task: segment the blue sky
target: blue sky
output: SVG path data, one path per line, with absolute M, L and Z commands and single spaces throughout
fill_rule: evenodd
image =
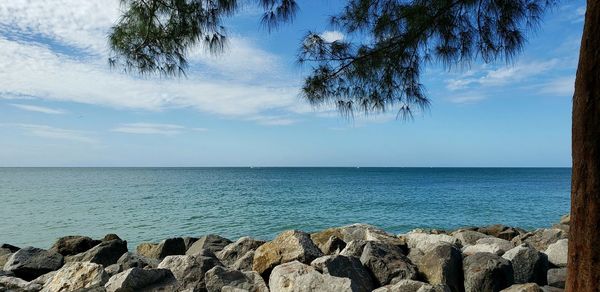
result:
M 298 87 L 308 70 L 294 63 L 298 45 L 307 30 L 317 31 L 330 38 L 349 37 L 331 29 L 325 20 L 341 8 L 344 1 L 322 0 L 299 1 L 300 11 L 295 22 L 269 34 L 259 26 L 259 10 L 251 6 L 227 21 L 230 39 L 228 50 L 221 57 L 210 56 L 199 48 L 191 53 L 192 68 L 185 79 L 140 78 L 109 69 L 107 62 L 106 34 L 119 15 L 118 0 L 88 1 L 73 0 L 51 1 L 10 0 L 0 5 L 0 166 L 424 166 L 570 166 L 570 119 L 573 84 L 585 9 L 585 1 L 564 1 L 546 16 L 540 30 L 529 36 L 525 51 L 512 63 L 486 64 L 474 63 L 468 68 L 449 71 L 434 64 L 428 66 L 422 80 L 432 101 L 431 110 L 417 115 L 412 123 L 395 120 L 395 112 L 370 117 L 358 116 L 350 122 L 341 118 L 330 108 L 312 108 L 298 97 Z

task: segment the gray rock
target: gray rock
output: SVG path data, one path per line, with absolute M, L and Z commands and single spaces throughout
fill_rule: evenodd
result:
M 529 246 L 526 244 L 522 244 L 506 252 L 502 257 L 512 262 L 513 269 L 514 271 L 514 280 L 516 284 L 535 283 L 541 285 L 545 285 L 547 282 L 546 275 L 548 268 L 548 260 L 546 255 Z
M 16 252 L 9 258 L 4 267 L 4 270 L 13 272 L 16 277 L 29 281 L 34 279 L 46 273 L 57 270 L 63 265 L 63 256 L 57 253 L 33 247 L 25 247 Z
M 104 241 L 85 252 L 71 256 L 67 257 L 66 262 L 85 261 L 100 264 L 106 267 L 117 262 L 122 255 L 127 252 L 127 242 L 119 239 L 110 240 Z
M 73 291 L 101 287 L 107 282 L 109 277 L 101 265 L 87 262 L 73 262 L 66 264 L 53 275 L 44 285 L 42 292 L 50 292 Z
M 405 236 L 407 243 L 409 249 L 418 249 L 424 252 L 432 249 L 441 244 L 447 243 L 460 247 L 461 245 L 458 239 L 449 235 L 443 234 L 430 234 L 417 231 L 413 231 L 406 234 Z
M 158 244 L 154 243 L 142 243 L 138 245 L 136 249 L 137 253 L 145 257 L 149 258 L 158 259 L 162 259 L 167 256 L 172 255 L 184 255 L 186 252 L 186 247 L 183 238 L 170 238 L 163 240 Z
M 405 279 L 398 282 L 398 283 L 391 285 L 387 285 L 374 290 L 372 292 L 450 292 L 450 290 L 447 286 L 441 285 L 430 285 L 430 284 L 418 281 Z
M 119 263 L 110 265 L 104 269 L 106 273 L 110 276 L 113 276 L 125 270 L 123 268 Z
M 568 258 L 568 239 L 561 239 L 554 243 L 549 245 L 545 252 L 548 257 L 549 262 L 556 266 L 561 267 L 566 267 Z
M 444 244 L 438 246 L 431 250 L 427 251 L 418 263 L 418 269 L 429 284 L 439 284 L 447 286 L 452 292 L 459 292 L 464 291 L 463 268 L 463 258 L 460 250 L 454 246 L 449 244 Z
M 355 240 L 348 242 L 346 246 L 340 253 L 340 255 L 349 256 L 360 258 L 362 254 L 364 247 L 367 242 L 368 241 L 362 240 Z
M 515 245 L 510 241 L 504 239 L 491 237 L 486 237 L 488 238 L 484 238 L 477 240 L 476 244 L 487 244 L 497 246 L 502 252 L 503 253 L 515 247 Z
M 564 292 L 565 290 L 561 288 L 554 287 L 546 285 L 547 286 L 542 286 L 541 288 L 543 292 Z
M 213 234 L 208 234 L 210 235 L 203 236 L 193 243 L 185 253 L 187 255 L 196 255 L 201 251 L 205 249 L 212 251 L 213 253 L 217 253 L 223 249 L 228 245 L 232 243 L 232 241 L 226 238 Z
M 463 230 L 458 230 L 452 233 L 451 235 L 456 238 L 460 242 L 463 247 L 465 246 L 472 245 L 476 244 L 476 241 L 483 238 L 490 237 L 490 235 L 483 234 L 483 233 L 471 230 L 467 230 L 461 229 Z
M 121 271 L 123 271 L 134 267 L 143 268 L 147 267 L 152 268 L 156 268 L 160 262 L 156 259 L 148 258 L 138 254 L 129 252 L 125 252 L 117 261 L 117 264 L 121 266 Z
M 535 283 L 527 283 L 525 284 L 517 284 L 513 285 L 508 288 L 501 290 L 501 292 L 543 292 L 543 291 L 540 287 L 540 286 Z
M 240 257 L 237 261 L 233 263 L 230 267 L 237 270 L 246 271 L 251 271 L 253 266 L 254 252 L 255 251 L 248 251 L 244 256 Z
M 476 231 L 495 237 L 511 241 L 515 237 L 519 236 L 521 233 L 525 233 L 524 230 L 507 226 L 500 224 L 497 224 L 479 228 Z
M 326 229 L 322 231 L 311 234 L 311 239 L 322 251 L 327 249 L 326 245 L 333 235 L 346 243 L 359 240 L 368 241 L 378 241 L 393 245 L 397 245 L 404 249 L 405 249 L 406 244 L 403 239 L 401 239 L 374 226 L 366 224 L 354 224 L 345 226 Z
M 547 273 L 547 281 L 549 286 L 560 288 L 565 288 L 565 286 L 567 275 L 567 268 L 557 268 L 553 269 L 549 269 Z
M 335 277 L 325 274 L 320 273 L 310 266 L 297 261 L 292 261 L 276 266 L 270 275 L 269 280 L 269 287 L 271 292 L 299 292 L 316 291 L 325 292 L 352 291 L 351 279 Z
M 326 243 L 318 247 L 322 250 L 321 251 L 326 255 L 329 255 L 339 253 L 346 247 L 346 242 L 343 241 L 343 240 L 336 236 L 331 236 Z
M 186 250 L 186 251 L 200 238 L 192 237 L 183 237 L 184 242 Z
M 463 261 L 463 267 L 465 282 L 465 292 L 476 292 L 499 291 L 510 286 L 514 283 L 514 274 L 511 262 L 497 255 L 490 253 L 477 253 L 467 257 Z
M 416 267 L 402 252 L 401 248 L 397 246 L 375 241 L 368 241 L 365 246 L 362 254 L 360 260 L 367 269 L 369 269 L 374 277 L 374 280 L 377 286 L 381 286 L 395 283 L 400 280 L 405 279 L 415 279 L 417 276 L 417 271 Z
M 367 292 L 373 290 L 374 286 L 373 280 L 369 272 L 357 258 L 340 255 L 328 255 L 315 259 L 311 264 L 315 269 L 325 274 L 336 277 L 349 278 L 351 281 L 353 291 L 363 291 Z
M 0 254 L 8 254 L 17 252 L 20 248 L 10 244 L 4 243 L 0 245 Z
M 3 266 L 4 268 L 4 266 L 8 260 L 12 255 L 12 253 L 6 253 L 8 254 L 4 254 L 0 255 L 0 271 Z
M 170 270 L 164 269 L 148 269 L 132 268 L 111 277 L 105 285 L 106 292 L 123 292 L 146 291 L 173 291 L 176 284 L 176 280 Z
M 266 278 L 271 269 L 280 264 L 297 260 L 303 263 L 310 263 L 315 259 L 323 255 L 321 251 L 313 242 L 308 234 L 304 232 L 295 230 L 289 230 L 281 233 L 272 241 L 266 243 L 257 248 L 254 254 L 253 265 L 253 269 Z
M 170 270 L 178 281 L 180 286 L 187 289 L 202 290 L 206 288 L 205 281 L 205 273 L 216 266 L 222 266 L 222 265 L 217 258 L 203 255 L 194 256 L 186 255 L 181 255 L 177 256 L 167 256 L 158 266 L 159 269 L 166 269 Z
M 101 242 L 100 240 L 93 240 L 92 238 L 84 236 L 66 236 L 58 239 L 49 250 L 62 254 L 60 255 L 66 256 L 78 254 L 86 251 L 90 249 Z
M 225 286 L 231 289 L 239 289 L 245 291 L 268 292 L 269 290 L 266 284 L 260 275 L 256 272 L 250 271 L 244 272 L 219 266 L 216 266 L 205 273 L 205 278 L 206 288 L 208 292 L 221 292 Z
M 515 237 L 512 241 L 516 246 L 523 243 L 527 243 L 539 251 L 545 251 L 549 245 L 554 243 L 561 239 L 565 239 L 568 238 L 568 233 L 560 229 L 551 228 L 553 229 L 538 229 L 532 232 L 528 233 Z
M 40 288 L 41 290 L 41 285 L 37 285 L 31 286 L 30 283 L 22 279 L 16 277 L 6 276 L 0 276 L 0 289 L 3 288 L 10 289 L 6 291 L 27 291 L 25 292 L 34 291 L 39 291 Z
M 220 251 L 215 254 L 224 265 L 230 266 L 234 264 L 238 260 L 249 252 L 256 250 L 260 246 L 266 242 L 248 237 L 240 237 L 237 241 L 230 244 L 226 246 Z

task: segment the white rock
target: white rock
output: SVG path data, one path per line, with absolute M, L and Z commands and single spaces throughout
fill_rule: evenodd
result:
M 77 290 L 103 286 L 107 281 L 109 277 L 105 272 L 102 265 L 88 262 L 71 262 L 66 264 L 60 269 L 50 278 L 45 282 L 42 292 L 74 291 Z
M 440 244 L 447 243 L 460 247 L 460 243 L 458 239 L 454 237 L 448 235 L 442 234 L 431 234 L 413 231 L 406 234 L 405 237 L 409 248 L 415 248 L 420 250 L 424 252 L 428 251 L 434 248 Z
M 556 243 L 550 244 L 545 252 L 548 257 L 549 262 L 559 267 L 567 267 L 568 251 L 568 239 L 560 239 Z
M 352 291 L 350 279 L 346 278 L 335 277 L 320 273 L 310 266 L 296 261 L 292 261 L 275 267 L 272 272 L 269 279 L 270 292 L 290 292 L 313 291 L 318 291 L 325 292 L 329 291 L 333 292 L 342 291 Z

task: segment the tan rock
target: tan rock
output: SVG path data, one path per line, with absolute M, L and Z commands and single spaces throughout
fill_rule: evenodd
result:
M 309 263 L 313 260 L 323 255 L 322 251 L 315 245 L 308 234 L 304 232 L 295 230 L 289 230 L 278 235 L 275 239 L 260 246 L 254 253 L 253 266 L 253 270 L 264 276 L 277 265 L 297 260 L 302 263 Z
M 42 292 L 54 292 L 73 291 L 81 289 L 86 289 L 103 286 L 108 280 L 108 276 L 101 265 L 88 262 L 72 262 L 66 264 L 53 275 L 44 285 Z

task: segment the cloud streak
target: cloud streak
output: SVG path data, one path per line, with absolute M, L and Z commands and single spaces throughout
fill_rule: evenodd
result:
M 39 106 L 24 104 L 13 104 L 15 103 L 11 104 L 11 105 L 19 109 L 27 111 L 36 112 L 55 115 L 64 114 L 67 112 L 61 109 L 57 109 Z
M 16 123 L 12 124 L 0 124 L 0 126 L 15 128 L 21 129 L 21 130 L 30 135 L 38 137 L 51 139 L 64 140 L 75 142 L 90 144 L 96 144 L 97 140 L 93 138 L 89 137 L 88 132 L 67 129 L 55 127 L 47 125 L 37 124 L 33 124 Z

